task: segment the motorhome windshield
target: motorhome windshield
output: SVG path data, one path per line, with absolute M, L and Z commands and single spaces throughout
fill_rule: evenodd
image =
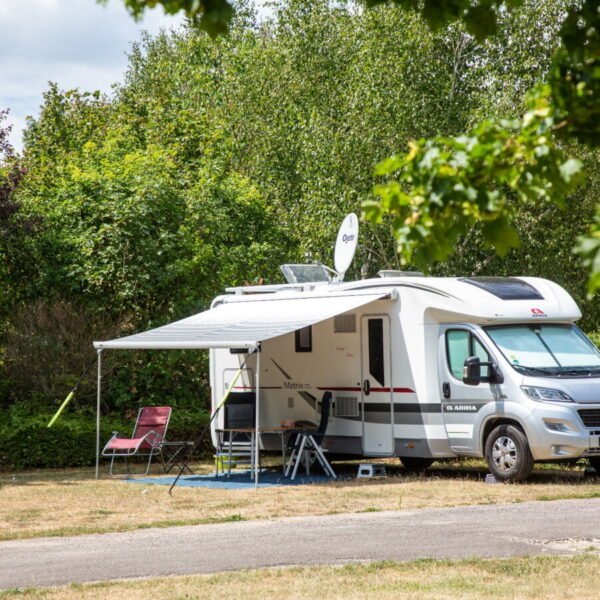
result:
M 527 375 L 566 376 L 587 376 L 591 374 L 600 374 L 600 353 L 577 327 L 570 325 L 512 325 L 488 327 L 484 329 L 515 370 Z

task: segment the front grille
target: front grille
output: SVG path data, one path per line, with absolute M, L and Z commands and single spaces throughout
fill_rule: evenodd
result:
M 586 427 L 600 427 L 600 409 L 582 409 L 578 411 L 578 412 L 583 422 Z

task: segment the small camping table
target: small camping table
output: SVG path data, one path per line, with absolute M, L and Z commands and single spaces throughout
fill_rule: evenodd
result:
M 194 473 L 189 466 L 188 463 L 194 445 L 194 441 L 162 441 L 160 444 L 161 455 L 163 456 L 163 473 L 168 473 L 177 465 L 183 465 L 184 469 L 182 470 L 188 470 L 192 474 Z M 164 452 L 166 448 L 168 453 L 166 463 Z M 187 454 L 183 453 L 186 448 L 187 450 Z
M 282 470 L 285 474 L 286 464 L 286 432 L 292 431 L 296 428 L 286 427 L 267 427 L 259 429 L 259 435 L 264 433 L 269 434 L 279 434 L 281 441 L 282 466 Z

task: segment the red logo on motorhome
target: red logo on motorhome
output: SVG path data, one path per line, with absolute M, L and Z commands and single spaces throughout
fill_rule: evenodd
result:
M 531 313 L 532 317 L 547 317 L 547 316 L 541 309 L 537 308 L 531 308 Z

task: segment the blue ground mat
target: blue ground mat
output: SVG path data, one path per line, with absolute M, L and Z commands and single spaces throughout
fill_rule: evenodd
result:
M 180 477 L 176 487 L 210 488 L 221 489 L 249 489 L 255 487 L 254 479 L 250 477 L 250 471 L 237 471 L 232 473 L 229 478 L 225 475 L 192 475 Z M 320 484 L 334 481 L 331 477 L 319 474 L 310 475 L 298 474 L 294 481 L 283 477 L 283 473 L 279 470 L 263 470 L 260 474 L 258 487 L 266 487 L 289 486 L 307 484 Z M 150 477 L 125 479 L 130 483 L 154 484 L 159 485 L 171 485 L 175 479 L 174 475 L 166 477 Z

